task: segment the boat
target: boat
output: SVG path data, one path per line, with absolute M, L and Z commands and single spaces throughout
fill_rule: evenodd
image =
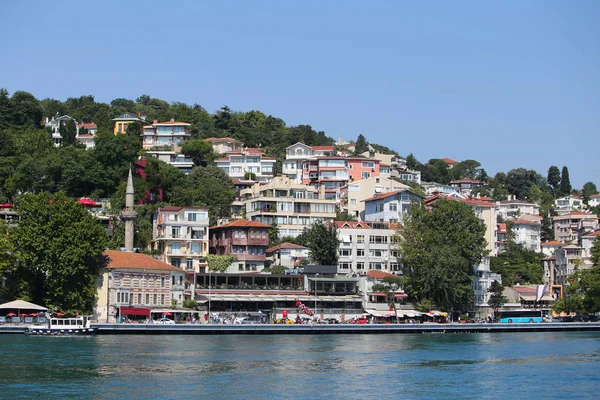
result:
M 86 317 L 72 317 L 70 318 L 49 318 L 47 326 L 30 326 L 28 329 L 27 334 L 36 335 L 43 335 L 47 336 L 58 335 L 87 335 L 96 333 L 97 329 L 96 327 L 91 327 L 90 320 Z

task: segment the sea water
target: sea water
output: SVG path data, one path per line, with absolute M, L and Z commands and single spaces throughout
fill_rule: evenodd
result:
M 547 333 L 364 335 L 217 335 L 205 336 L 171 335 L 123 335 L 80 337 L 33 337 L 22 335 L 0 335 L 0 398 L 83 398 L 272 399 L 316 399 L 487 398 L 598 398 L 600 387 L 600 333 L 554 332 Z

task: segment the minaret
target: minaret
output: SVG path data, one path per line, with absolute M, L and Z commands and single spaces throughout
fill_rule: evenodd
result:
M 126 195 L 126 206 L 125 210 L 121 213 L 121 217 L 125 224 L 125 251 L 129 252 L 133 252 L 134 234 L 134 222 L 136 218 L 137 214 L 134 208 L 134 191 L 131 168 L 130 168 L 127 182 Z

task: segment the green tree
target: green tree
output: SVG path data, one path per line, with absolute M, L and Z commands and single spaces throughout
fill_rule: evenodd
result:
M 571 193 L 572 187 L 570 183 L 569 172 L 567 167 L 563 166 L 561 175 L 560 188 L 560 194 L 563 196 L 569 195 Z
M 63 146 L 73 146 L 76 142 L 77 128 L 75 123 L 72 119 L 68 119 L 60 128 L 60 133 L 62 137 Z
M 209 210 L 210 221 L 214 224 L 218 218 L 229 217 L 231 210 L 231 205 L 235 197 L 235 191 L 233 183 L 229 177 L 221 168 L 214 166 L 207 166 L 206 168 L 200 167 L 194 167 L 187 177 L 186 181 L 178 187 L 174 188 L 171 203 L 183 206 L 207 206 Z
M 278 224 L 274 221 L 269 229 L 269 246 L 271 247 L 276 245 L 280 243 L 279 238 L 279 229 Z
M 348 213 L 347 211 L 341 211 L 340 209 L 336 209 L 336 214 L 335 221 L 356 221 L 356 218 Z
M 548 171 L 547 177 L 547 181 L 550 186 L 555 197 L 557 196 L 560 190 L 559 191 L 560 177 L 560 171 L 557 166 L 551 166 Z
M 445 310 L 459 309 L 466 310 L 472 306 L 474 293 L 472 286 L 472 280 L 474 276 L 474 266 L 478 265 L 486 253 L 485 226 L 476 216 L 471 207 L 461 202 L 443 199 L 436 202 L 430 211 L 416 204 L 410 208 L 404 219 L 404 228 L 398 235 L 399 249 L 406 266 L 406 281 L 405 290 L 411 298 L 418 300 L 428 299 Z
M 505 185 L 509 193 L 514 194 L 518 200 L 526 200 L 532 185 L 536 185 L 544 179 L 533 170 L 528 170 L 524 168 L 517 168 L 517 169 L 510 170 L 506 176 Z
M 28 194 L 21 197 L 18 204 L 19 224 L 14 234 L 14 242 L 17 248 L 16 257 L 28 272 L 24 279 L 32 279 L 29 283 L 30 299 L 41 304 L 52 304 L 65 311 L 76 311 L 84 313 L 91 313 L 95 304 L 96 286 L 104 261 L 101 255 L 107 244 L 107 233 L 98 220 L 94 217 L 78 203 L 60 193 L 53 195 L 43 193 L 36 195 Z
M 597 194 L 598 192 L 596 185 L 592 182 L 586 182 L 583 187 L 582 189 L 583 195 L 583 200 L 585 204 L 588 204 L 591 195 Z
M 310 257 L 313 262 L 322 265 L 337 265 L 339 241 L 335 225 L 331 224 L 326 225 L 320 221 L 315 221 L 307 231 L 303 233 L 303 237 L 304 245 L 310 249 Z
M 218 272 L 225 272 L 236 259 L 233 255 L 220 255 L 208 254 L 206 257 L 207 263 L 207 267 L 209 271 Z
M 143 127 L 141 123 L 136 121 L 127 124 L 126 132 L 125 132 L 127 136 L 131 136 L 137 140 L 141 143 L 142 139 L 141 140 L 141 135 L 143 131 Z
M 495 257 L 490 257 L 490 265 L 492 272 L 501 274 L 504 286 L 513 286 L 517 284 L 541 284 L 544 271 L 540 261 L 544 258 L 543 254 L 530 250 L 519 244 L 509 241 L 506 250 Z
M 363 134 L 359 134 L 355 144 L 355 149 L 354 153 L 359 155 L 363 153 L 368 151 L 368 143 L 365 138 Z
M 14 108 L 10 98 L 9 98 L 7 89 L 0 88 L 0 130 L 5 129 L 9 127 L 13 124 L 14 120 Z
M 212 145 L 208 142 L 201 140 L 189 140 L 184 142 L 181 148 L 181 152 L 187 157 L 191 158 L 196 166 L 201 166 L 205 167 L 214 160 L 214 154 Z
M 406 165 L 408 169 L 412 170 L 416 170 L 419 164 L 418 160 L 415 157 L 411 152 L 406 158 Z
M 13 116 L 13 124 L 25 128 L 32 128 L 39 129 L 42 121 L 43 113 L 43 109 L 39 101 L 30 93 L 22 91 L 16 91 L 12 96 L 11 101 Z
M 508 298 L 503 295 L 504 287 L 499 282 L 495 280 L 489 288 L 487 292 L 491 293 L 490 297 L 488 301 L 488 305 L 496 311 L 500 308 L 506 303 L 508 302 Z

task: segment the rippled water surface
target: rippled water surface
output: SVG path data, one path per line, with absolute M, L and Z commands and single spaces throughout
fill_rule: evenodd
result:
M 160 398 L 303 399 L 308 398 L 349 399 L 446 398 L 596 398 L 600 389 L 600 333 L 558 333 L 371 335 L 340 335 L 288 336 L 284 335 L 146 336 L 34 337 L 18 335 L 0 335 L 0 398 Z

